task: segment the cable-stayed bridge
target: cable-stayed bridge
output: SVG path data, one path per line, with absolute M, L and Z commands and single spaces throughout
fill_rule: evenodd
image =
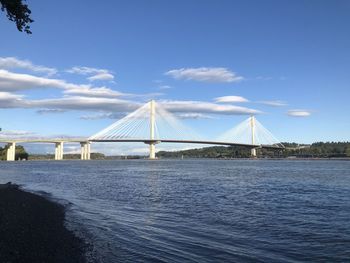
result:
M 160 143 L 175 143 L 190 144 L 213 145 L 242 146 L 250 148 L 252 157 L 256 157 L 256 148 L 284 149 L 284 147 L 253 115 L 238 125 L 214 139 L 206 139 L 182 123 L 177 116 L 166 109 L 166 104 L 157 103 L 153 100 L 104 129 L 88 138 L 24 138 L 16 139 L 0 138 L 0 142 L 4 142 L 8 143 L 7 150 L 7 160 L 15 160 L 15 144 L 20 142 L 25 143 L 55 143 L 55 159 L 59 160 L 63 159 L 63 142 L 76 142 L 81 144 L 81 159 L 86 160 L 90 159 L 90 144 L 100 142 L 141 142 L 149 145 L 149 159 L 156 159 L 156 145 Z

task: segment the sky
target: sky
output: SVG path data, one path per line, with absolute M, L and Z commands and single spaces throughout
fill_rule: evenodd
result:
M 35 21 L 31 26 L 32 36 L 17 31 L 14 23 L 7 20 L 4 13 L 0 13 L 0 124 L 2 136 L 91 136 L 152 99 L 163 105 L 186 125 L 208 138 L 214 138 L 235 126 L 253 114 L 279 141 L 306 143 L 321 141 L 348 141 L 350 136 L 349 101 L 350 65 L 350 2 L 345 0 L 321 0 L 297 1 L 293 0 L 239 1 L 190 0 L 166 1 L 159 0 L 97 1 L 87 0 L 63 1 L 26 0 Z M 48 151 L 48 147 L 32 146 L 34 151 Z M 106 153 L 122 153 L 112 145 Z M 145 146 L 139 145 L 130 152 L 136 152 Z

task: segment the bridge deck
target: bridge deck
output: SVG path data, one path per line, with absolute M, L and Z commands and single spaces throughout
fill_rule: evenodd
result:
M 161 139 L 150 140 L 140 139 L 107 139 L 99 140 L 101 139 L 97 140 L 90 140 L 88 141 L 95 142 L 142 142 L 147 144 L 156 143 L 180 143 L 201 144 L 214 145 L 235 146 L 241 146 L 251 148 L 263 148 L 278 149 L 282 149 L 284 148 L 279 146 L 273 145 L 255 145 L 251 144 L 235 143 L 231 142 L 211 141 L 190 140 L 181 140 Z
M 232 146 L 240 146 L 250 148 L 259 148 L 280 149 L 284 148 L 279 146 L 273 145 L 258 145 L 238 143 L 231 142 L 213 141 L 188 140 L 183 140 L 161 139 L 157 139 L 153 140 L 147 139 L 107 139 L 89 140 L 88 138 L 68 139 L 63 138 L 47 139 L 21 139 L 0 139 L 0 143 L 14 143 L 12 142 L 19 143 L 52 143 L 63 142 L 70 143 L 93 142 L 140 142 L 148 144 L 155 143 L 172 143 L 195 144 L 215 145 Z

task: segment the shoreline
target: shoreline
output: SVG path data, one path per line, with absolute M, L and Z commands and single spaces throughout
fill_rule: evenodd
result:
M 71 231 L 65 227 L 65 210 L 64 206 L 47 199 L 45 197 L 22 190 L 17 184 L 6 183 L 8 184 L 0 184 L 0 262 L 75 262 L 79 263 L 87 262 L 85 254 L 87 251 L 88 245 Z

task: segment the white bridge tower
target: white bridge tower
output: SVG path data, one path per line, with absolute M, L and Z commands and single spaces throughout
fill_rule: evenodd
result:
M 155 109 L 156 105 L 154 100 L 151 100 L 150 103 L 150 133 L 149 152 L 149 159 L 156 159 L 156 152 L 155 145 L 159 142 L 155 141 Z
M 253 115 L 250 117 L 251 139 L 251 144 L 254 145 L 255 145 L 255 118 Z M 252 148 L 251 151 L 251 157 L 256 158 L 257 154 L 256 153 L 256 148 Z

